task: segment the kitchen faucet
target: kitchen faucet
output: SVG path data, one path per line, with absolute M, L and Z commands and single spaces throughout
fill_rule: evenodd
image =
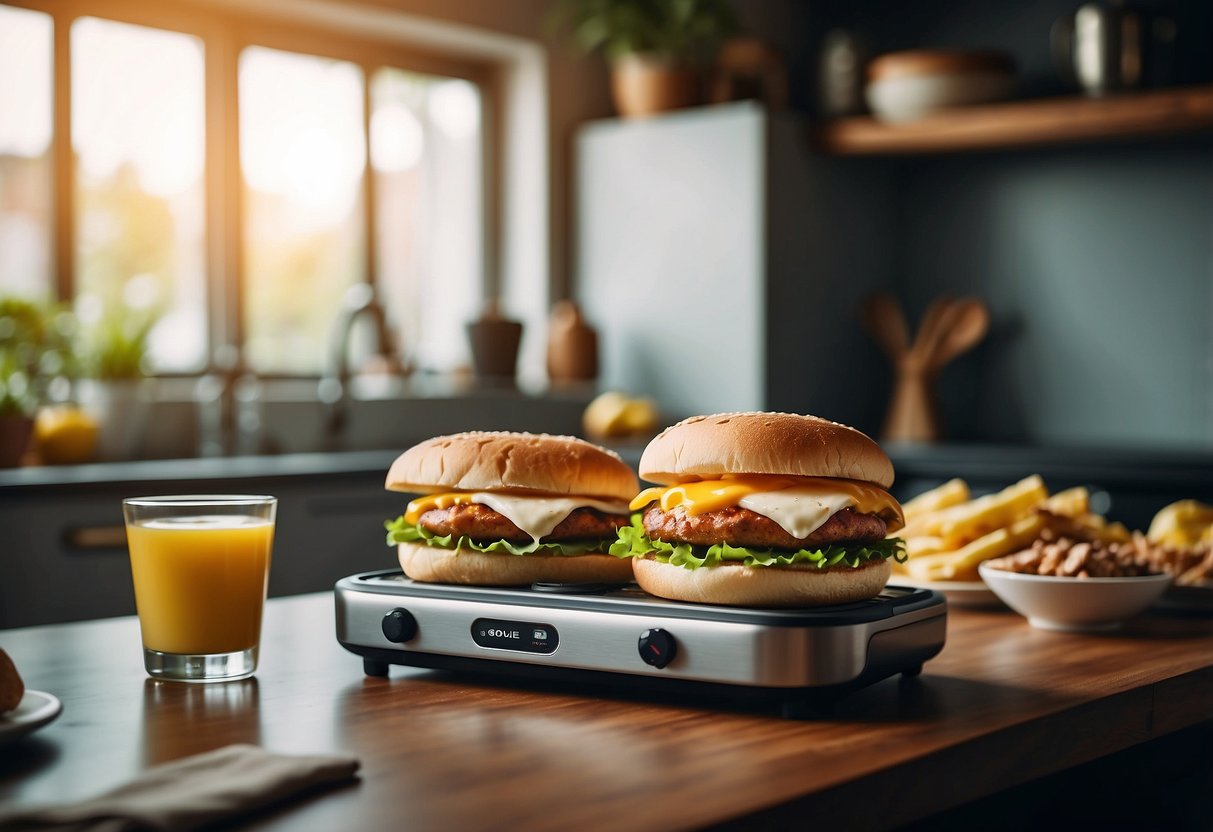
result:
M 357 320 L 364 315 L 369 317 L 375 329 L 375 355 L 386 358 L 389 373 L 402 376 L 406 373 L 396 353 L 393 335 L 384 307 L 379 301 L 374 287 L 367 283 L 358 283 L 348 288 L 344 294 L 334 329 L 331 345 L 331 361 L 330 372 L 323 376 L 318 383 L 318 396 L 327 406 L 324 428 L 324 443 L 326 450 L 338 450 L 348 417 L 350 380 L 353 373 L 350 364 L 351 337 Z

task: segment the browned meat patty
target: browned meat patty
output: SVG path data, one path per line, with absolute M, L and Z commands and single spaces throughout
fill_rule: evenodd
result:
M 699 545 L 711 545 L 724 541 L 733 545 L 757 548 L 798 549 L 842 541 L 853 542 L 880 541 L 888 531 L 885 521 L 878 516 L 858 513 L 849 508 L 839 511 L 805 539 L 794 538 L 774 521 L 753 511 L 736 506 L 692 516 L 679 506 L 667 513 L 655 502 L 643 514 L 643 526 L 650 537 L 672 543 L 683 542 Z
M 438 536 L 454 535 L 467 537 L 477 541 L 505 540 L 522 543 L 529 542 L 531 538 L 506 517 L 487 506 L 476 504 L 466 504 L 424 512 L 417 521 L 420 526 Z M 575 510 L 548 535 L 542 538 L 542 542 L 574 539 L 615 538 L 617 528 L 629 523 L 625 515 L 609 515 L 591 508 L 580 508 Z

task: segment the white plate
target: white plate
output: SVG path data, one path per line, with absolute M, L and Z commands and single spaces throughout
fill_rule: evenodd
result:
M 960 607 L 1003 607 L 1003 603 L 982 581 L 968 582 L 935 582 L 915 581 L 906 576 L 895 575 L 889 580 L 891 584 L 907 585 L 942 592 L 950 604 Z
M 0 742 L 5 742 L 32 733 L 55 719 L 63 709 L 59 699 L 50 693 L 27 689 L 16 709 L 0 715 Z

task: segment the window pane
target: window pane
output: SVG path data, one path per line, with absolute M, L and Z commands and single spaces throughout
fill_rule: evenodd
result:
M 205 207 L 203 182 L 205 131 L 203 46 L 200 39 L 188 35 L 86 17 L 72 25 L 72 141 L 77 159 L 76 222 L 76 307 L 85 326 L 103 316 L 129 314 L 128 310 L 160 316 L 150 336 L 150 360 L 158 370 L 199 369 L 206 357 Z
M 0 293 L 10 293 L 41 300 L 51 297 L 51 201 L 52 189 L 50 151 L 52 124 L 52 24 L 49 15 L 0 5 Z
M 400 330 L 401 340 L 414 362 L 423 369 L 448 370 L 467 362 L 468 352 L 464 324 L 476 316 L 481 301 L 483 264 L 482 102 L 479 88 L 471 82 L 384 68 L 374 74 L 372 88 L 371 154 L 376 186 L 379 278 L 391 319 Z
M 344 290 L 366 275 L 362 178 L 365 162 L 362 72 L 352 63 L 250 46 L 241 55 L 239 70 L 241 162 L 245 186 L 244 245 L 246 360 L 258 371 L 317 372 L 326 369 L 330 337 Z

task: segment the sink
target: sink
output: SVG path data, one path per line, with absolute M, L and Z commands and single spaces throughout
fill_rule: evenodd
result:
M 398 382 L 384 386 L 377 379 L 359 384 L 357 378 L 339 404 L 344 410 L 339 433 L 330 436 L 332 405 L 318 398 L 316 381 L 304 380 L 261 381 L 242 386 L 237 393 L 237 453 L 247 454 L 369 450 L 403 448 L 431 436 L 469 430 L 511 430 L 570 434 L 581 433 L 581 414 L 595 393 L 593 389 L 532 393 L 511 389 L 476 388 L 456 389 L 449 383 Z

